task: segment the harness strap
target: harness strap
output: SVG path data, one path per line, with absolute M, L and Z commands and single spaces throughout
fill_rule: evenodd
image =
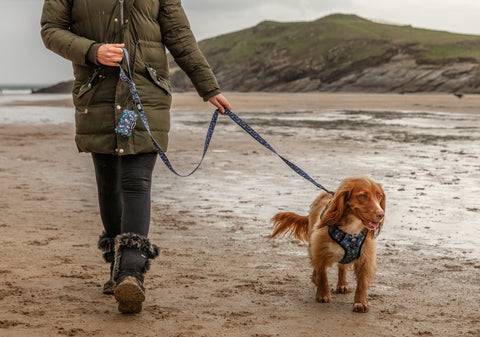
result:
M 366 233 L 363 231 L 356 235 L 346 233 L 340 229 L 336 226 L 329 226 L 328 231 L 330 237 L 344 249 L 345 253 L 343 257 L 339 262 L 341 264 L 347 264 L 352 262 L 360 257 L 361 249 L 366 238 Z
M 131 76 L 128 53 L 126 49 L 122 48 L 125 56 L 128 69 L 129 76 L 126 75 L 120 64 L 118 64 L 120 73 L 120 79 L 128 85 L 134 103 L 140 117 L 145 126 L 160 157 L 167 167 L 176 175 L 180 177 L 186 177 L 190 176 L 197 171 L 203 161 L 209 146 L 218 118 L 219 111 L 218 109 L 214 112 L 208 129 L 205 141 L 203 153 L 199 164 L 188 174 L 182 175 L 175 171 L 165 153 L 154 138 L 150 130 L 147 118 L 137 90 Z M 226 109 L 224 113 L 258 142 L 266 148 L 275 154 L 281 159 L 296 173 L 327 193 L 334 195 L 334 193 L 330 191 L 310 177 L 307 173 L 291 162 L 276 152 L 264 138 L 263 138 L 245 122 L 230 110 Z

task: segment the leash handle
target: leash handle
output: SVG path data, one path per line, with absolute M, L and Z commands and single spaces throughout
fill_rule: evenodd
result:
M 119 74 L 120 78 L 128 85 L 131 95 L 140 117 L 160 157 L 167 167 L 176 175 L 180 177 L 188 177 L 194 174 L 199 169 L 208 149 L 218 118 L 220 112 L 217 108 L 213 114 L 207 133 L 205 141 L 203 153 L 199 163 L 190 173 L 183 175 L 176 172 L 166 155 L 154 138 L 151 132 L 146 115 L 137 90 L 133 81 L 130 68 L 128 51 L 122 47 L 126 59 L 128 71 L 128 77 L 123 70 L 120 64 L 118 64 L 120 73 Z M 319 188 L 330 194 L 334 195 L 334 193 L 330 191 L 310 177 L 307 173 L 291 162 L 276 152 L 270 144 L 236 114 L 225 108 L 225 114 L 258 142 L 266 148 L 275 154 L 287 164 L 293 171 Z

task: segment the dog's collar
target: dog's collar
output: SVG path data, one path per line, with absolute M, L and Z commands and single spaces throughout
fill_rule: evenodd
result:
M 345 264 L 350 263 L 359 258 L 363 244 L 366 238 L 368 231 L 364 229 L 358 234 L 354 235 L 346 233 L 335 225 L 333 226 L 329 226 L 328 232 L 331 238 L 337 243 L 344 249 L 345 253 L 343 257 L 338 263 Z

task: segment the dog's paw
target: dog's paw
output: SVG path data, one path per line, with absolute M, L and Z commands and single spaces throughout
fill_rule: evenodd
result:
M 331 297 L 329 292 L 320 291 L 320 289 L 317 289 L 316 297 L 315 297 L 317 302 L 322 303 L 329 303 Z
M 353 289 L 347 285 L 339 285 L 338 287 L 337 285 L 336 293 L 341 294 L 345 294 L 353 292 Z
M 316 296 L 316 301 L 320 303 L 329 303 L 330 301 L 330 296 L 326 296 L 320 297 L 322 296 Z
M 355 312 L 363 313 L 367 313 L 369 311 L 369 307 L 368 304 L 364 303 L 354 303 L 353 310 Z

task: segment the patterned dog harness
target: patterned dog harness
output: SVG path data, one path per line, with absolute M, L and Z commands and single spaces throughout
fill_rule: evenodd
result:
M 366 238 L 366 232 L 364 231 L 360 232 L 359 234 L 353 235 L 346 233 L 338 228 L 337 226 L 329 226 L 328 230 L 330 237 L 344 249 L 345 254 L 339 263 L 344 264 L 350 263 L 359 258 L 361 251 L 362 246 Z

